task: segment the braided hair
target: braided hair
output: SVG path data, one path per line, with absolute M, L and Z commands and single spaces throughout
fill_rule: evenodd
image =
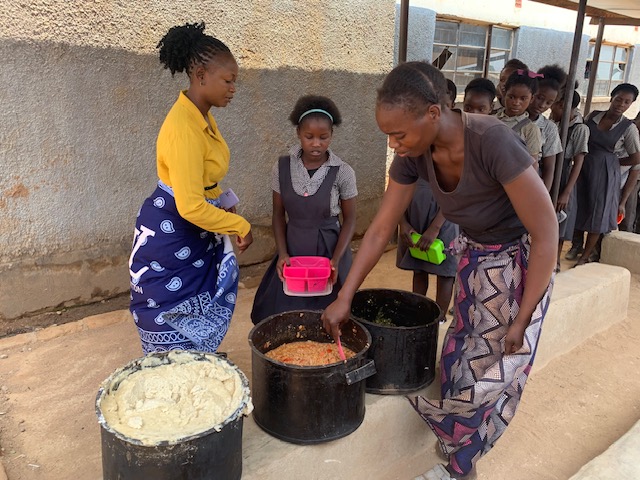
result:
M 330 99 L 326 97 L 317 95 L 306 95 L 299 98 L 290 114 L 289 119 L 294 126 L 299 126 L 301 122 L 301 116 L 311 110 L 322 110 L 331 115 L 332 119 L 331 124 L 337 126 L 342 123 L 342 118 L 340 112 L 334 102 Z M 311 112 L 304 116 L 302 120 L 309 118 L 323 118 L 331 120 L 331 119 L 321 112 Z
M 543 74 L 544 78 L 538 80 L 538 88 L 543 88 L 547 87 L 559 93 L 564 87 L 567 77 L 567 73 L 558 64 L 544 66 L 538 70 L 538 74 Z
M 525 69 L 518 69 L 511 74 L 508 78 L 505 84 L 505 93 L 513 86 L 518 85 L 523 85 L 527 87 L 534 96 L 538 89 L 538 78 L 533 78 L 529 75 L 530 71 Z
M 205 24 L 203 22 L 171 27 L 155 47 L 159 49 L 159 59 L 166 69 L 171 71 L 172 77 L 177 72 L 185 72 L 190 75 L 192 67 L 197 64 L 205 64 L 218 55 L 232 55 L 228 47 L 221 41 L 204 33 Z
M 442 105 L 448 99 L 446 78 L 436 67 L 424 62 L 415 61 L 402 63 L 394 68 L 387 76 L 377 94 L 377 105 L 386 104 L 396 106 L 416 115 L 423 115 L 429 106 L 435 104 Z

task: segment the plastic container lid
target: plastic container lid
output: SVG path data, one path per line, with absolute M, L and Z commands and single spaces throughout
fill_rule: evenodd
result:
M 446 255 L 444 253 L 444 244 L 441 239 L 436 238 L 427 251 L 420 250 L 416 247 L 410 247 L 409 250 L 412 257 L 438 265 L 442 263 L 446 259 Z M 413 233 L 411 237 L 415 245 L 420 239 L 421 235 L 417 233 Z

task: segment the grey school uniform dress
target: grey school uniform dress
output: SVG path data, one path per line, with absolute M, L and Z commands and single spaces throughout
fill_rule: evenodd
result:
M 616 125 L 607 131 L 598 130 L 598 125 L 594 120 L 594 115 L 600 112 L 595 112 L 589 118 L 586 123 L 590 131 L 589 144 L 589 152 L 586 156 L 577 184 L 577 199 L 579 206 L 575 229 L 593 233 L 607 233 L 617 228 L 617 217 L 620 195 L 621 176 L 619 159 L 615 152 L 615 147 L 617 143 L 631 124 L 629 119 L 624 118 Z
M 328 170 L 324 179 L 315 193 L 307 196 L 296 193 L 291 177 L 291 162 L 300 162 L 296 155 L 279 157 L 278 165 L 280 194 L 287 216 L 286 234 L 287 250 L 290 256 L 320 256 L 331 258 L 336 247 L 341 229 L 339 218 L 331 210 L 331 195 L 340 169 L 344 167 L 353 177 L 353 190 L 355 190 L 355 176 L 349 166 L 330 153 L 331 157 L 328 163 L 335 163 Z M 348 247 L 338 267 L 338 278 L 331 294 L 323 296 L 307 297 L 288 296 L 284 293 L 283 284 L 277 273 L 278 254 L 274 257 L 259 286 L 255 297 L 251 317 L 254 324 L 272 315 L 292 310 L 322 310 L 335 300 L 351 266 L 352 260 L 351 251 Z M 358 191 L 352 192 L 347 195 L 355 196 Z M 319 170 L 313 174 L 319 175 Z
M 561 192 L 565 189 L 570 175 L 573 168 L 573 158 L 578 154 L 588 152 L 589 128 L 583 123 L 581 118 L 575 118 L 570 125 L 568 132 L 566 149 L 564 153 L 564 158 L 559 190 Z M 568 204 L 564 211 L 567 215 L 567 219 L 559 224 L 559 239 L 572 241 L 577 215 L 578 206 L 577 201 L 577 188 L 574 184 L 574 188 L 570 195 Z
M 422 234 L 429 226 L 437 214 L 439 207 L 433 196 L 431 188 L 427 181 L 421 178 L 416 181 L 416 189 L 411 203 L 405 214 L 409 223 L 417 232 Z M 447 255 L 444 261 L 438 265 L 412 257 L 408 245 L 401 236 L 398 243 L 396 264 L 398 268 L 415 271 L 421 271 L 439 276 L 450 277 L 455 277 L 457 269 L 457 258 L 453 255 Z M 441 228 L 438 237 L 443 242 L 446 249 L 450 243 L 459 233 L 457 225 L 449 221 L 445 221 Z

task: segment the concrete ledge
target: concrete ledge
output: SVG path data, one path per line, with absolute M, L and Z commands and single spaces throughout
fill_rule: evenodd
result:
M 640 235 L 627 232 L 615 231 L 603 237 L 600 263 L 621 266 L 628 269 L 631 273 L 640 274 Z
M 561 272 L 556 276 L 551 304 L 545 320 L 533 369 L 541 369 L 552 359 L 567 352 L 595 334 L 626 318 L 629 300 L 630 282 L 630 272 L 624 268 L 598 263 L 592 263 Z
M 439 462 L 434 450 L 435 437 L 424 421 L 416 414 L 404 396 L 389 396 L 366 394 L 366 416 L 361 426 L 347 437 L 320 445 L 298 446 L 275 439 L 258 427 L 251 417 L 245 419 L 243 480 L 254 480 L 266 478 L 278 478 L 282 480 L 296 480 L 300 478 L 301 464 L 306 466 L 305 478 L 313 479 L 340 478 L 377 478 L 405 480 L 419 475 Z M 630 273 L 624 268 L 594 263 L 563 272 L 557 275 L 551 305 L 545 322 L 533 373 L 542 369 L 550 360 L 567 352 L 595 334 L 626 318 L 629 297 Z M 428 388 L 415 393 L 431 398 L 439 398 L 439 383 L 436 379 Z M 446 328 L 441 327 L 439 333 L 439 352 Z M 383 462 L 373 460 L 383 458 Z
M 640 422 L 638 422 L 623 436 L 613 444 L 603 453 L 582 467 L 570 480 L 632 479 L 636 479 L 640 478 L 640 463 L 637 462 L 640 457 Z

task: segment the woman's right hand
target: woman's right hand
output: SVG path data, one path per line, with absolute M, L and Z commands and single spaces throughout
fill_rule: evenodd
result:
M 244 237 L 240 237 L 239 234 L 236 238 L 236 244 L 240 253 L 243 253 L 253 242 L 253 237 L 251 231 L 249 231 L 249 233 Z
M 570 195 L 566 192 L 562 192 L 558 197 L 556 205 L 556 211 L 558 212 L 562 210 L 566 210 L 569 200 Z
M 283 270 L 285 263 L 288 267 L 290 264 L 290 256 L 287 254 L 282 254 L 284 255 L 279 255 L 279 257 L 276 266 L 277 272 L 280 279 L 283 283 L 285 281 L 283 273 Z
M 330 333 L 336 343 L 341 333 L 340 330 L 341 325 L 348 321 L 351 313 L 351 302 L 338 297 L 337 299 L 326 308 L 322 314 L 321 319 L 325 330 Z

